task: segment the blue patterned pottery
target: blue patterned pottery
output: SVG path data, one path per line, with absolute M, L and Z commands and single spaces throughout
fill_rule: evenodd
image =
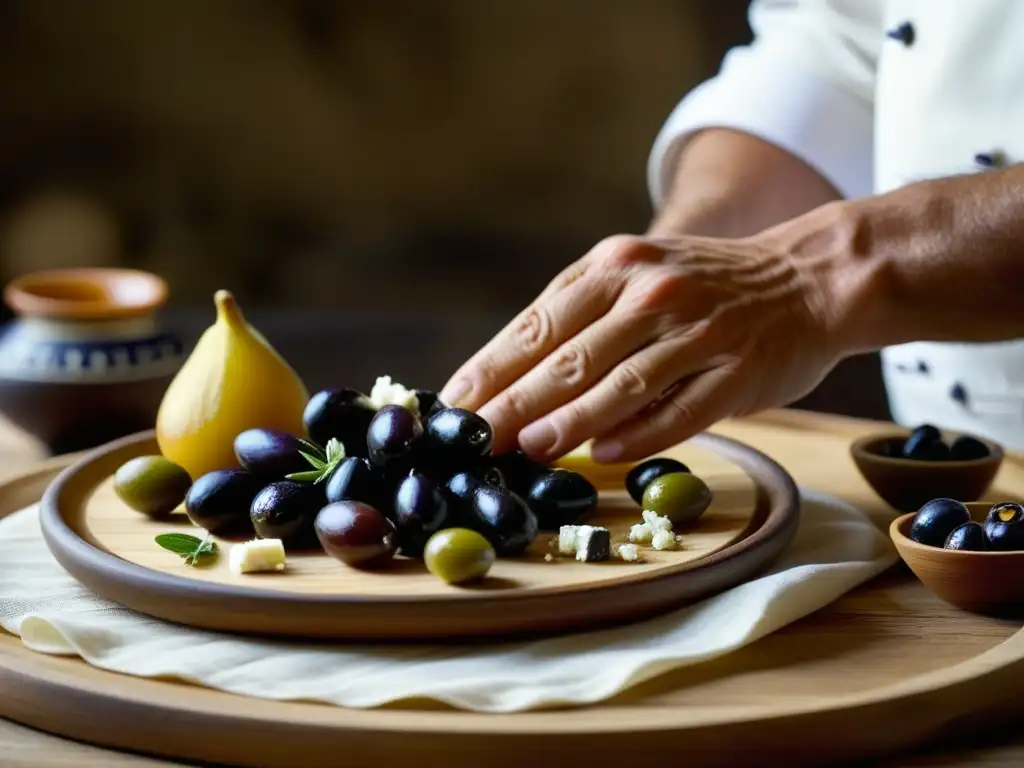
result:
M 8 419 L 46 444 L 54 454 L 81 450 L 133 432 L 152 428 L 164 392 L 183 361 L 182 341 L 159 326 L 155 313 L 167 299 L 167 286 L 161 278 L 143 271 L 83 268 L 32 273 L 18 278 L 5 286 L 4 299 L 17 318 L 0 329 L 0 410 Z

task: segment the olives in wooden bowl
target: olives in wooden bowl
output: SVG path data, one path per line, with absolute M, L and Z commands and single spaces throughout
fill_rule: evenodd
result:
M 890 536 L 900 556 L 925 587 L 948 603 L 968 611 L 990 615 L 1024 615 L 1024 506 L 1015 501 L 963 503 L 949 498 L 928 500 L 918 511 L 899 516 L 890 524 Z
M 930 425 L 923 425 L 912 431 L 896 431 L 868 436 L 855 441 L 850 448 L 851 455 L 860 473 L 876 493 L 889 505 L 903 512 L 916 511 L 928 501 L 938 498 L 949 498 L 972 502 L 983 497 L 990 487 L 1003 461 L 1004 452 L 1000 445 L 978 436 L 940 430 Z

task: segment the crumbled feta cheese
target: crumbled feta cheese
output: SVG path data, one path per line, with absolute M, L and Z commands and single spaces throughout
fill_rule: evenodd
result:
M 380 376 L 376 380 L 369 396 L 372 407 L 378 410 L 387 405 L 399 405 L 419 414 L 419 403 L 415 392 L 392 380 L 391 376 Z
M 558 546 L 560 554 L 567 555 L 575 555 L 576 559 L 585 562 L 590 562 L 607 559 L 610 551 L 610 533 L 607 528 L 585 525 L 577 526 L 568 525 L 560 527 Z
M 554 557 L 551 553 L 546 553 L 544 559 L 547 562 L 553 562 L 555 558 Z
M 653 533 L 650 527 L 644 523 L 640 523 L 632 526 L 629 533 L 629 541 L 636 544 L 647 545 L 651 543 Z
M 577 545 L 577 534 L 580 526 L 565 525 L 560 527 L 558 542 L 558 550 L 560 554 L 567 555 L 572 555 L 576 553 Z
M 608 559 L 610 552 L 610 533 L 607 528 L 583 525 L 578 528 L 576 536 L 576 559 L 583 562 L 593 562 Z
M 672 524 L 670 519 L 651 510 L 642 510 L 643 522 L 633 525 L 630 530 L 629 537 L 630 542 L 642 545 L 651 545 L 658 532 L 672 534 Z
M 619 545 L 617 549 L 618 557 L 624 561 L 635 562 L 640 560 L 639 551 L 636 545 L 627 543 Z
M 672 531 L 672 522 L 668 517 L 659 515 L 655 512 L 651 510 L 642 510 L 642 516 L 643 522 L 653 531 L 661 530 Z
M 652 545 L 655 550 L 667 550 L 676 548 L 676 538 L 671 532 L 663 530 L 657 530 L 652 537 Z
M 229 569 L 236 574 L 255 572 L 280 571 L 285 570 L 285 552 L 282 539 L 257 539 L 234 545 L 229 552 Z

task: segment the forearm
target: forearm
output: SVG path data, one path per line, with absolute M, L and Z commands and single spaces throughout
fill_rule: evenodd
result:
M 694 235 L 718 237 L 745 237 L 805 213 L 839 196 L 833 187 L 819 174 L 799 159 L 767 142 L 747 134 L 727 129 L 710 129 L 697 134 L 682 151 L 677 166 L 671 191 L 663 208 L 651 225 L 648 234 L 655 236 Z
M 918 183 L 884 195 L 824 207 L 764 234 L 769 238 L 782 236 L 787 248 L 822 280 L 825 308 L 842 351 L 848 354 L 916 340 L 982 342 L 1024 338 L 1024 303 L 1020 289 L 1024 284 L 1024 165 L 1006 170 Z

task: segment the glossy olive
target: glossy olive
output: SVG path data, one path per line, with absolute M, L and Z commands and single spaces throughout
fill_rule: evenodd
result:
M 251 503 L 263 487 L 262 481 L 248 471 L 240 469 L 214 470 L 203 475 L 193 483 L 185 498 L 185 507 L 187 515 L 194 524 L 216 535 L 238 535 L 250 533 L 252 529 L 250 514 Z
M 531 544 L 538 532 L 538 522 L 536 517 L 522 498 L 507 489 L 498 488 L 484 484 L 478 484 L 472 494 L 472 508 L 476 525 L 467 526 L 477 530 L 490 541 L 498 555 L 504 557 L 519 555 Z
M 950 459 L 960 461 L 977 460 L 987 458 L 990 454 L 990 450 L 986 444 L 976 438 L 968 436 L 960 436 L 954 441 L 950 447 Z
M 243 468 L 269 482 L 284 479 L 287 474 L 308 471 L 313 468 L 300 452 L 310 453 L 309 447 L 294 435 L 276 429 L 254 428 L 243 431 L 236 436 L 233 446 L 236 457 Z
M 352 567 L 367 569 L 383 567 L 392 559 L 396 549 L 396 534 L 394 524 L 372 506 L 356 501 L 349 500 L 327 504 L 316 515 L 314 525 L 316 535 L 326 553 L 330 556 Z
M 389 514 L 388 495 L 383 472 L 366 458 L 358 457 L 348 457 L 336 468 L 326 482 L 325 497 L 328 503 L 348 500 L 361 502 L 374 507 L 385 514 Z
M 366 437 L 370 460 L 378 466 L 384 467 L 390 463 L 409 457 L 424 431 L 420 421 L 413 412 L 399 405 L 387 405 L 380 409 L 372 419 L 369 425 Z
M 347 456 L 368 457 L 368 448 L 366 443 L 367 431 L 376 411 L 367 395 L 354 389 L 324 389 L 313 395 L 304 409 L 303 420 L 307 434 L 312 441 L 324 448 L 331 438 L 337 438 L 343 445 Z
M 943 547 L 946 539 L 954 529 L 971 520 L 970 512 L 964 504 L 952 499 L 940 498 L 931 500 L 921 507 L 914 517 L 910 530 L 909 536 L 912 540 L 922 544 L 937 547 Z
M 638 464 L 630 470 L 626 477 L 625 486 L 630 496 L 637 504 L 641 504 L 644 492 L 651 481 L 660 476 L 672 473 L 690 473 L 690 469 L 680 461 L 666 457 L 654 457 Z
M 447 499 L 450 518 L 458 525 L 473 528 L 478 528 L 480 524 L 476 518 L 473 502 L 473 496 L 477 488 L 485 484 L 471 471 L 460 471 L 452 475 L 443 486 L 443 491 Z
M 427 418 L 424 427 L 424 451 L 432 463 L 444 464 L 452 467 L 476 461 L 489 454 L 493 439 L 493 433 L 489 424 L 481 417 L 474 412 L 457 408 L 444 408 L 436 411 Z
M 490 542 L 478 532 L 463 528 L 448 528 L 432 535 L 424 547 L 424 562 L 429 572 L 451 584 L 464 584 L 478 580 L 486 576 L 496 559 L 496 552 Z
M 663 475 L 655 478 L 649 483 L 642 497 L 642 506 L 644 510 L 651 510 L 670 519 L 676 525 L 685 525 L 695 522 L 704 512 L 711 503 L 712 493 L 703 480 L 693 474 L 677 472 Z
M 1024 550 L 1024 506 L 1014 502 L 1000 502 L 991 507 L 986 517 L 983 527 L 989 542 L 990 549 L 997 551 L 1017 551 Z
M 183 502 L 192 484 L 191 478 L 185 469 L 159 455 L 135 457 L 119 467 L 114 476 L 114 490 L 118 497 L 133 510 L 156 519 L 166 518 Z
M 989 549 L 989 542 L 982 525 L 972 521 L 963 524 L 954 529 L 945 540 L 944 545 L 945 549 L 969 551 L 984 551 Z
M 941 461 L 949 458 L 949 448 L 943 441 L 939 430 L 931 425 L 922 425 L 913 431 L 903 444 L 902 457 L 924 461 Z
M 596 509 L 598 501 L 598 491 L 591 482 L 581 475 L 568 469 L 556 468 L 545 473 L 536 480 L 523 499 L 537 518 L 539 531 L 558 531 L 562 525 L 577 524 Z
M 413 471 L 401 481 L 396 491 L 393 503 L 394 520 L 397 530 L 397 541 L 400 554 L 410 557 L 422 557 L 424 546 L 431 535 L 447 526 L 449 519 L 447 499 L 435 481 L 423 474 Z
M 987 513 L 985 522 L 1001 522 L 1011 524 L 1020 524 L 1024 523 L 1024 506 L 1018 503 L 1008 501 L 995 503 Z
M 261 538 L 279 538 L 287 545 L 305 546 L 311 543 L 314 517 L 326 501 L 322 485 L 284 480 L 267 485 L 256 495 L 250 507 L 250 517 L 257 536 Z

